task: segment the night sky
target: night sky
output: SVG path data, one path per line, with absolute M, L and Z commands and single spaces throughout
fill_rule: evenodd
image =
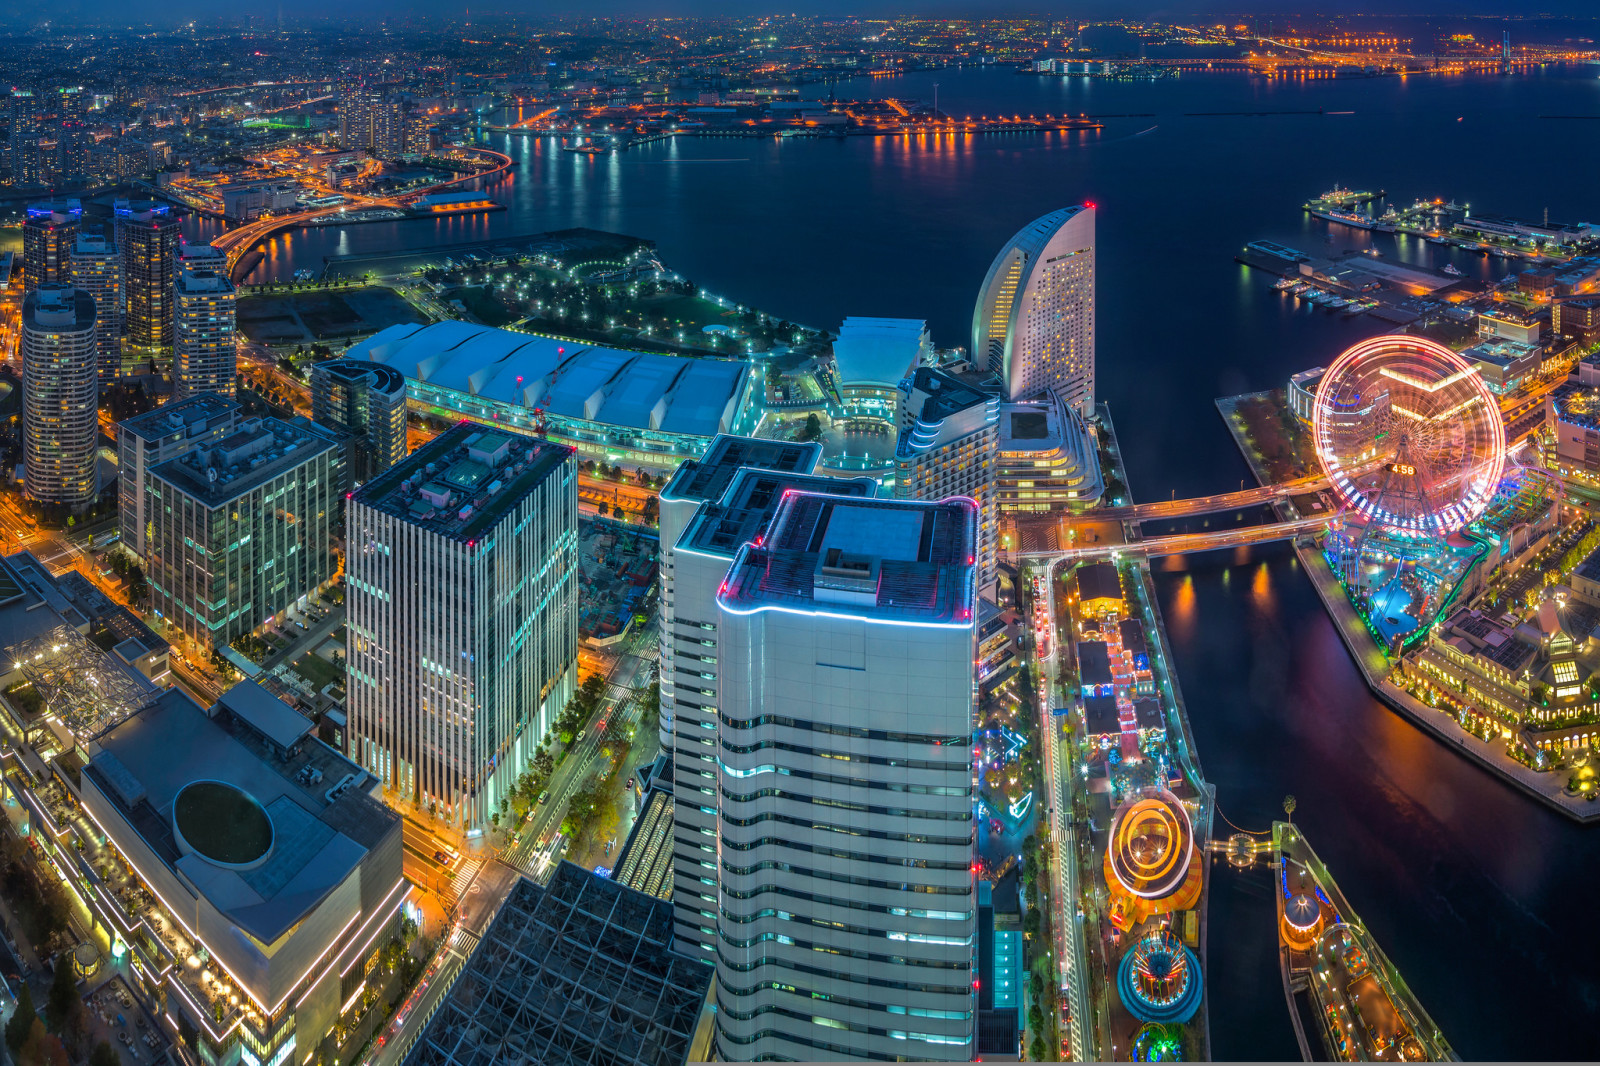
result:
M 782 13 L 786 14 L 876 17 L 913 14 L 932 14 L 965 17 L 1054 14 L 1066 18 L 1132 17 L 1179 22 L 1216 9 L 1230 13 L 1294 13 L 1296 6 L 1283 0 L 1226 0 L 1215 9 L 1193 3 L 1163 3 L 1150 0 L 1089 0 L 1074 4 L 1018 2 L 1014 0 L 884 0 L 868 4 L 846 0 L 651 0 L 534 0 L 522 3 L 493 0 L 482 5 L 470 4 L 474 14 L 509 13 L 524 15 L 720 16 Z M 275 0 L 265 0 L 231 9 L 221 8 L 212 0 L 57 0 L 46 7 L 0 13 L 0 23 L 15 25 L 50 19 L 57 24 L 110 17 L 169 22 L 180 17 L 217 18 L 253 13 L 271 17 L 279 5 Z M 1596 16 L 1595 0 L 1387 0 L 1317 0 L 1300 10 L 1319 14 L 1448 15 L 1526 17 L 1538 15 Z M 460 16 L 464 9 L 460 0 L 345 0 L 336 7 L 340 14 Z M 331 7 L 322 0 L 281 0 L 285 16 L 328 16 Z

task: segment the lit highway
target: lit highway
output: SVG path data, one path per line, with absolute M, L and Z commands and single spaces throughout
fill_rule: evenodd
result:
M 419 197 L 468 181 L 491 177 L 504 171 L 511 165 L 511 157 L 487 149 L 474 148 L 470 149 L 499 159 L 499 165 L 492 169 L 473 173 L 405 193 L 401 196 L 380 198 L 344 193 L 348 202 L 335 206 L 278 216 L 265 217 L 228 231 L 212 239 L 211 244 L 226 256 L 230 271 L 236 268 L 243 255 L 259 242 L 280 231 L 304 226 L 310 220 L 353 210 L 384 207 L 402 209 Z

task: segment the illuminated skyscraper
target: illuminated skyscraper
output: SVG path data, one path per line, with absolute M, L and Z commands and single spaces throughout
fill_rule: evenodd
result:
M 154 610 L 207 650 L 218 648 L 273 621 L 284 621 L 287 610 L 329 585 L 336 573 L 332 536 L 341 498 L 335 483 L 337 443 L 304 421 L 292 425 L 274 418 L 251 418 L 213 444 L 194 434 L 193 447 L 145 471 L 147 536 L 143 547 Z
M 119 512 L 122 546 L 143 561 L 147 551 L 147 534 L 153 515 L 148 509 L 151 504 L 164 506 L 159 499 L 148 498 L 146 488 L 148 472 L 160 464 L 195 449 L 207 450 L 236 431 L 241 406 L 234 400 L 210 394 L 200 394 L 181 401 L 173 401 L 117 424 L 119 497 Z
M 128 342 L 145 349 L 168 349 L 173 345 L 175 270 L 174 261 L 180 249 L 180 222 L 167 205 L 146 201 L 117 200 L 115 206 L 116 242 L 122 254 L 125 308 L 124 327 Z
M 578 468 L 572 448 L 481 426 L 461 425 L 447 431 L 359 489 L 347 500 L 346 605 L 350 637 L 348 655 L 348 753 L 393 793 L 470 832 L 485 830 L 575 689 L 578 642 Z
M 175 292 L 175 336 L 173 374 L 176 400 L 204 392 L 230 397 L 234 396 L 237 360 L 235 344 L 236 290 L 224 271 L 212 269 L 209 260 L 195 262 L 181 261 Z
M 90 294 L 95 299 L 97 344 L 99 355 L 98 375 L 102 385 L 117 378 L 120 372 L 123 303 L 121 254 L 115 243 L 102 233 L 79 233 L 69 252 L 70 280 L 75 287 Z
M 98 438 L 98 351 L 96 343 L 95 302 L 91 296 L 68 285 L 42 285 L 23 299 L 21 341 L 25 387 L 23 407 L 24 483 L 27 496 L 40 502 L 82 508 L 95 502 L 99 488 L 96 449 Z
M 973 320 L 971 353 L 973 361 L 998 375 L 1006 400 L 1029 400 L 1049 391 L 1086 418 L 1093 413 L 1095 362 L 1095 208 L 1086 204 L 1055 211 L 1030 223 L 1011 239 L 993 262 L 981 288 Z
M 905 427 L 899 434 L 896 447 L 894 496 L 901 499 L 936 501 L 955 496 L 969 497 L 979 505 L 978 542 L 978 588 L 985 597 L 995 576 L 998 511 L 995 503 L 1001 399 L 934 368 L 918 367 L 913 374 L 907 392 Z
M 819 445 L 718 435 L 701 459 L 684 462 L 661 494 L 660 744 L 670 756 L 670 779 L 674 800 L 673 891 L 675 936 L 680 949 L 715 958 L 718 914 L 716 840 L 719 799 L 717 790 L 719 638 L 716 596 L 740 547 L 763 532 L 786 492 L 793 490 L 870 498 L 877 489 L 871 478 L 844 479 L 811 473 L 822 453 Z
M 43 285 L 72 283 L 69 254 L 80 227 L 82 212 L 80 200 L 73 199 L 40 202 L 27 206 L 23 229 L 23 264 L 25 291 L 31 291 Z
M 973 1055 L 976 912 L 971 741 L 975 711 L 977 513 L 971 501 L 923 502 L 847 499 L 798 491 L 785 493 L 764 533 L 740 548 L 716 597 L 719 659 L 718 756 L 712 768 L 720 806 L 711 862 L 718 863 L 716 1049 L 719 1061 L 795 1060 L 968 1061 Z
M 340 146 L 347 150 L 367 150 L 374 158 L 391 159 L 406 152 L 406 108 L 402 100 L 374 90 L 358 90 L 342 96 L 340 103 Z

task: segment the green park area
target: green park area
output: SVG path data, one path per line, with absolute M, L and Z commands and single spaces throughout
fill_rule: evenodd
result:
M 316 341 L 367 335 L 396 324 L 426 322 L 427 318 L 394 290 L 382 285 L 344 288 L 327 287 L 258 291 L 238 299 L 238 326 L 252 342 L 273 345 L 310 343 Z
M 1219 407 L 1235 433 L 1251 452 L 1252 466 L 1270 483 L 1278 483 L 1310 476 L 1320 469 L 1309 427 L 1303 424 L 1289 407 L 1285 388 L 1218 400 Z

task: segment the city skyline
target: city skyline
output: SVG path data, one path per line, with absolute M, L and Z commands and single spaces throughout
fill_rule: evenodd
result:
M 1585 1058 L 1594 1019 L 1584 942 L 1549 917 L 1586 914 L 1600 803 L 1600 235 L 1588 169 L 1600 18 L 1431 14 L 920 11 L 747 13 L 733 0 L 679 11 L 267 7 L 243 12 L 74 8 L 0 27 L 0 463 L 0 898 L 0 1005 L 18 1066 L 200 1061 L 279 1066 L 492 1066 L 513 1052 L 530 1061 L 1429 1061 Z

